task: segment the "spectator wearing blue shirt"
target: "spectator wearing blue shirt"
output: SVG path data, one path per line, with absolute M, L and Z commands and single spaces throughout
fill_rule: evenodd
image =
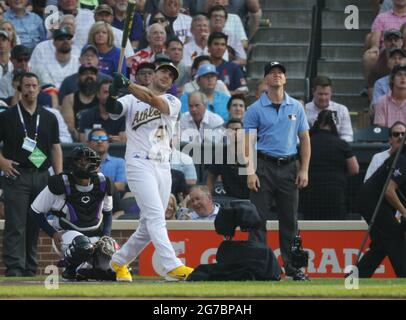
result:
M 40 42 L 46 39 L 46 33 L 43 21 L 37 14 L 30 12 L 26 9 L 28 1 L 26 0 L 11 0 L 7 3 L 9 3 L 10 9 L 4 13 L 4 20 L 7 20 L 11 22 L 16 30 L 17 34 L 21 40 L 21 44 L 31 49 L 33 49 Z
M 102 159 L 100 171 L 106 176 L 110 178 L 113 181 L 117 191 L 125 191 L 127 180 L 125 172 L 125 163 L 124 159 L 116 157 L 111 156 L 108 152 L 109 148 L 109 138 L 107 133 L 104 128 L 95 128 L 90 131 L 88 138 L 88 145 L 97 152 L 101 159 Z
M 250 200 L 256 207 L 263 221 L 261 228 L 250 232 L 249 239 L 267 244 L 267 236 L 266 221 L 270 218 L 272 202 L 276 204 L 276 211 L 279 222 L 279 241 L 285 269 L 285 275 L 291 277 L 295 280 L 305 280 L 309 278 L 300 269 L 293 267 L 291 259 L 291 248 L 292 242 L 297 233 L 298 189 L 306 187 L 308 183 L 308 174 L 311 150 L 310 146 L 309 127 L 303 107 L 300 102 L 290 97 L 284 90 L 286 83 L 286 68 L 278 62 L 269 62 L 264 69 L 264 77 L 269 89 L 267 93 L 262 93 L 259 99 L 254 102 L 247 110 L 244 116 L 244 127 L 246 131 L 246 152 L 249 158 L 247 172 L 247 183 L 250 190 Z M 298 137 L 300 141 L 300 166 L 297 162 L 298 156 Z M 256 143 L 257 163 L 254 163 L 254 147 Z
M 129 39 L 134 50 L 138 49 L 140 41 L 144 32 L 144 28 L 143 21 L 141 14 L 137 11 L 134 13 L 131 31 L 129 35 Z M 125 22 L 127 6 L 128 6 L 128 0 L 117 0 L 115 3 L 114 12 L 114 16 L 113 21 L 111 25 L 123 31 Z
M 390 79 L 390 74 L 377 80 L 374 85 L 373 92 L 373 96 L 371 104 L 373 109 L 377 103 L 380 97 L 389 93 L 390 89 L 389 81 Z M 406 64 L 406 53 L 403 49 L 397 48 L 393 48 L 389 53 L 388 66 L 391 71 L 395 65 L 402 64 Z
M 204 64 L 199 67 L 196 76 L 196 80 L 199 87 L 199 91 L 203 93 L 207 97 L 208 101 L 207 110 L 208 110 L 222 117 L 224 121 L 228 121 L 229 115 L 227 108 L 227 104 L 230 98 L 230 97 L 221 92 L 215 90 L 216 84 L 217 84 L 218 74 L 214 65 L 210 64 Z M 188 111 L 188 103 L 189 93 L 185 92 L 180 98 L 181 102 L 181 112 L 183 113 Z
M 125 123 L 125 119 L 121 118 L 117 120 L 112 120 L 109 116 L 105 108 L 106 101 L 109 94 L 109 86 L 113 81 L 106 79 L 101 81 L 98 85 L 97 91 L 96 95 L 99 102 L 99 104 L 87 110 L 82 113 L 79 122 L 79 138 L 81 142 L 85 142 L 89 132 L 94 128 L 104 128 L 108 136 L 110 142 L 126 142 Z
M 99 55 L 99 63 L 98 65 L 99 71 L 112 77 L 114 72 L 117 72 L 119 64 L 120 50 L 114 46 L 114 37 L 113 32 L 111 26 L 107 23 L 103 21 L 99 21 L 94 24 L 91 28 L 89 32 L 88 43 L 94 45 L 98 49 Z M 126 64 L 124 60 L 121 69 L 121 73 L 126 76 Z
M 222 58 L 224 54 L 227 49 L 227 35 L 221 32 L 213 32 L 209 35 L 208 42 L 208 50 L 210 54 L 211 61 L 216 67 L 218 74 L 219 79 L 223 81 L 227 86 L 231 94 L 240 93 L 247 93 L 248 91 L 247 82 L 242 71 L 240 66 L 233 62 L 226 61 Z

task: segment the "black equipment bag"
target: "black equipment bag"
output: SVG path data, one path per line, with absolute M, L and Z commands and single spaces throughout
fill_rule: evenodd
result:
M 200 265 L 188 276 L 188 281 L 230 281 L 253 280 L 269 280 L 280 281 L 281 269 L 271 248 L 259 242 L 249 240 L 247 241 L 232 241 L 226 240 L 221 243 L 216 255 L 217 263 L 213 264 Z

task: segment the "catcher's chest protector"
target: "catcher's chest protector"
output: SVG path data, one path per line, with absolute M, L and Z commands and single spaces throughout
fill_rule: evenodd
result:
M 68 214 L 60 220 L 61 224 L 61 227 L 64 227 L 63 219 L 66 219 L 73 224 L 81 228 L 84 228 L 94 226 L 98 224 L 102 216 L 102 206 L 104 198 L 107 192 L 107 185 L 105 176 L 99 172 L 96 176 L 92 177 L 93 189 L 88 192 L 80 192 L 75 186 L 74 182 L 70 180 L 66 174 L 62 176 L 65 188 L 66 204 L 68 208 Z

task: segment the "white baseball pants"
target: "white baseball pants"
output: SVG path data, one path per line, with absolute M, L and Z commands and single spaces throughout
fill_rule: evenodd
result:
M 171 176 L 169 163 L 161 163 L 156 161 L 141 159 L 132 159 L 126 163 L 126 170 L 129 188 L 134 195 L 137 203 L 140 209 L 140 216 L 139 225 L 136 231 L 130 237 L 126 243 L 113 255 L 112 260 L 119 265 L 129 264 L 137 257 L 151 240 L 153 244 L 163 269 L 162 275 L 184 264 L 177 257 L 168 236 L 168 232 L 166 228 L 165 212 L 169 199 L 171 188 Z

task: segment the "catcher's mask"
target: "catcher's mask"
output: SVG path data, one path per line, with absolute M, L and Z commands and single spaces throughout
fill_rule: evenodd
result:
M 97 153 L 92 149 L 88 147 L 75 147 L 67 158 L 66 161 L 68 171 L 72 173 L 76 177 L 81 179 L 85 179 L 89 178 L 93 175 L 96 174 L 101 162 L 101 160 Z

